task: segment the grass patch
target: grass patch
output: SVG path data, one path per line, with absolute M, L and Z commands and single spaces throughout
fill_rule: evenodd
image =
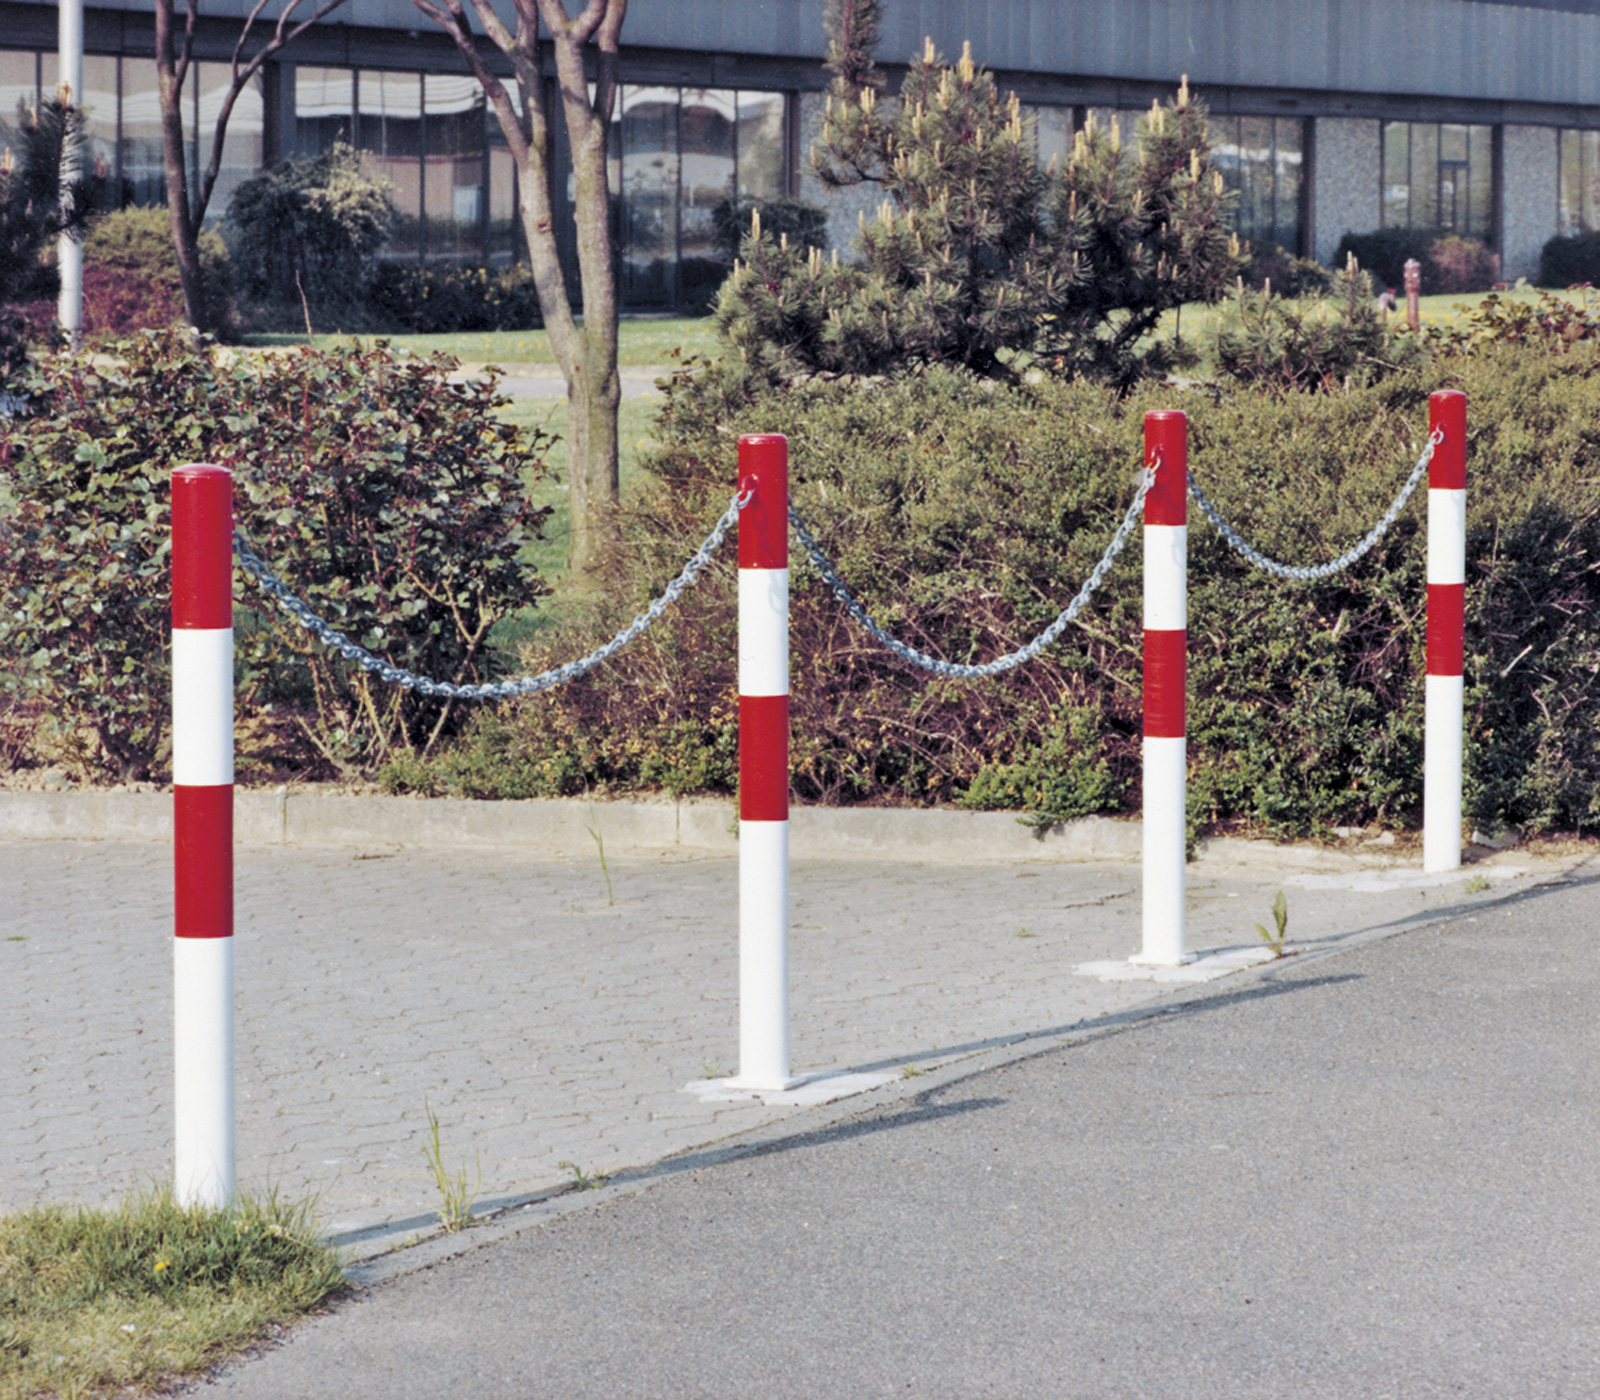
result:
M 324 349 L 359 340 L 381 338 L 419 354 L 442 352 L 466 363 L 555 366 L 547 332 L 541 329 L 494 332 L 474 332 L 431 334 L 401 334 L 379 337 L 318 334 L 312 343 Z M 663 366 L 671 363 L 673 349 L 709 356 L 719 345 L 711 318 L 626 318 L 619 324 L 619 364 L 624 367 Z M 246 344 L 264 347 L 305 345 L 304 334 L 262 334 L 246 337 Z
M 150 1388 L 165 1377 L 196 1372 L 323 1302 L 344 1286 L 341 1265 L 332 1251 L 318 1242 L 308 1207 L 242 1199 L 231 1212 L 181 1209 L 167 1193 L 151 1193 L 107 1211 L 48 1205 L 0 1219 L 0 1400 L 18 1400 L 43 1394 L 71 1397 L 106 1394 L 127 1387 Z
M 516 400 L 501 411 L 504 417 L 523 426 L 536 426 L 559 437 L 546 457 L 554 473 L 534 483 L 529 496 L 535 505 L 553 507 L 544 527 L 545 538 L 532 544 L 525 555 L 542 577 L 557 588 L 565 577 L 570 534 L 567 427 L 569 406 L 564 398 L 530 398 Z M 640 459 L 653 440 L 660 398 L 625 398 L 619 406 L 619 476 L 624 499 L 641 479 Z M 495 645 L 513 654 L 522 639 L 548 627 L 561 610 L 546 604 L 526 611 L 496 627 Z

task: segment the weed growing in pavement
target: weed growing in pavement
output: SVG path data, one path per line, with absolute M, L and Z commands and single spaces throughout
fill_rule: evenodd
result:
M 712 1080 L 724 1077 L 726 1072 L 721 1067 L 703 1061 L 701 1079 Z
M 1269 932 L 1259 923 L 1255 925 L 1255 929 L 1271 950 L 1275 958 L 1285 957 L 1285 939 L 1288 914 L 1286 898 L 1284 892 L 1279 890 L 1271 910 L 1276 929 L 1275 934 Z
M 906 1062 L 902 1068 L 902 1079 L 908 1079 L 921 1076 L 924 1072 L 911 1062 Z
M 433 1172 L 441 1200 L 438 1220 L 447 1232 L 458 1231 L 471 1223 L 471 1211 L 481 1186 L 481 1157 L 475 1152 L 476 1180 L 469 1190 L 464 1157 L 458 1172 L 453 1176 L 443 1165 L 439 1121 L 425 1097 L 425 1111 L 429 1126 L 429 1141 L 424 1148 L 428 1162 Z
M 570 1171 L 573 1175 L 573 1184 L 576 1190 L 588 1190 L 597 1189 L 605 1184 L 609 1179 L 608 1174 L 602 1172 L 586 1173 L 578 1164 L 565 1160 L 558 1162 L 558 1167 Z
M 1470 894 L 1482 893 L 1490 888 L 1489 880 L 1483 875 L 1479 873 L 1473 875 L 1467 882 L 1465 886 L 1465 893 Z
M 614 905 L 613 889 L 604 848 L 603 837 L 594 810 L 592 801 L 586 793 L 586 805 L 589 819 L 586 829 L 597 845 L 601 869 L 605 880 L 608 897 L 608 905 Z

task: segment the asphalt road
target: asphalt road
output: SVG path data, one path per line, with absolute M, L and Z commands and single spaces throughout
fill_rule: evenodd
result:
M 1162 1010 L 997 1068 L 932 1075 L 927 1089 L 798 1136 L 754 1135 L 742 1151 L 361 1292 L 275 1346 L 195 1387 L 208 1400 L 224 1397 L 779 1397 L 1362 1397 L 1594 1397 L 1600 1390 L 1600 1033 L 1600 868 L 1593 860 L 1555 883 L 1485 903 L 1442 924 L 1241 974 Z

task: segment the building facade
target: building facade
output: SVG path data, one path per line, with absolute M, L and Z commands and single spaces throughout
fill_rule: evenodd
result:
M 963 42 L 1036 116 L 1041 159 L 1070 146 L 1072 132 L 1090 118 L 1130 124 L 1185 76 L 1212 113 L 1213 160 L 1239 195 L 1237 222 L 1244 237 L 1328 262 L 1342 234 L 1396 225 L 1448 229 L 1482 239 L 1501 256 L 1505 277 L 1533 276 L 1546 239 L 1600 227 L 1600 94 L 1587 79 L 1600 68 L 1600 0 L 889 0 L 880 58 L 894 90 L 902 59 L 931 38 L 942 53 L 958 54 Z M 697 308 L 725 271 L 712 231 L 718 205 L 790 194 L 825 206 L 834 243 L 848 256 L 861 210 L 878 202 L 875 191 L 827 191 L 810 172 L 807 155 L 821 128 L 824 90 L 822 0 L 632 0 L 623 32 L 622 87 L 611 140 L 621 298 L 630 310 Z M 502 262 L 519 257 L 515 168 L 495 122 L 453 44 L 407 0 L 351 0 L 271 62 L 235 108 L 211 216 L 219 219 L 236 184 L 270 163 L 347 142 L 389 183 L 402 216 L 394 256 Z M 159 203 L 164 191 L 150 0 L 89 0 L 85 18 L 85 85 L 94 157 L 131 203 Z M 0 133 L 56 82 L 54 0 L 0 0 Z M 197 34 L 198 74 L 185 103 L 193 164 L 203 165 L 247 0 L 209 0 Z

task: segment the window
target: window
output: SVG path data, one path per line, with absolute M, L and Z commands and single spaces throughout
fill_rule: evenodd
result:
M 766 200 L 782 197 L 788 190 L 788 101 L 783 94 L 718 89 L 623 85 L 612 131 L 612 188 L 619 204 L 620 298 L 625 306 L 705 306 L 728 271 L 715 239 L 715 211 L 731 200 Z
M 1305 142 L 1303 121 L 1297 118 L 1226 116 L 1210 118 L 1211 163 L 1221 173 L 1227 188 L 1239 195 L 1232 222 L 1239 235 L 1261 249 L 1275 244 L 1294 254 L 1301 252 L 1301 214 Z
M 1600 131 L 1566 129 L 1559 133 L 1559 196 L 1558 231 L 1563 237 L 1600 230 L 1600 210 L 1596 195 L 1600 190 Z
M 259 71 L 239 93 L 230 114 L 217 178 L 204 219 L 209 226 L 224 218 L 233 190 L 260 171 L 262 165 L 264 134 L 264 114 L 261 79 Z M 198 189 L 199 174 L 208 166 L 216 123 L 233 80 L 231 64 L 205 62 L 196 64 L 187 98 L 192 97 L 198 113 L 198 143 L 193 150 L 191 162 L 192 189 Z
M 123 203 L 156 207 L 165 203 L 165 182 L 158 83 L 155 60 L 124 59 L 122 63 L 122 109 L 119 149 Z
M 294 70 L 294 140 L 287 144 L 297 157 L 304 158 L 316 156 L 340 141 L 354 146 L 355 73 L 348 69 L 297 65 Z
M 487 214 L 485 183 L 486 165 L 485 125 L 486 102 L 477 79 L 470 75 L 452 76 L 429 74 L 424 77 L 425 111 L 425 208 L 428 256 L 480 256 L 483 243 L 483 224 Z
M 1488 241 L 1493 235 L 1493 181 L 1492 128 L 1486 125 L 1386 122 L 1383 129 L 1382 158 L 1382 218 L 1384 226 L 1438 229 Z
M 423 79 L 421 74 L 361 70 L 357 78 L 356 146 L 364 169 L 373 177 L 388 182 L 390 197 L 399 213 L 389 247 L 390 254 L 402 257 L 419 255 L 423 248 Z
M 1064 165 L 1072 150 L 1073 134 L 1073 109 L 1069 107 L 1041 106 L 1030 110 L 1035 122 L 1036 158 L 1039 166 L 1048 171 L 1054 161 L 1059 170 Z

